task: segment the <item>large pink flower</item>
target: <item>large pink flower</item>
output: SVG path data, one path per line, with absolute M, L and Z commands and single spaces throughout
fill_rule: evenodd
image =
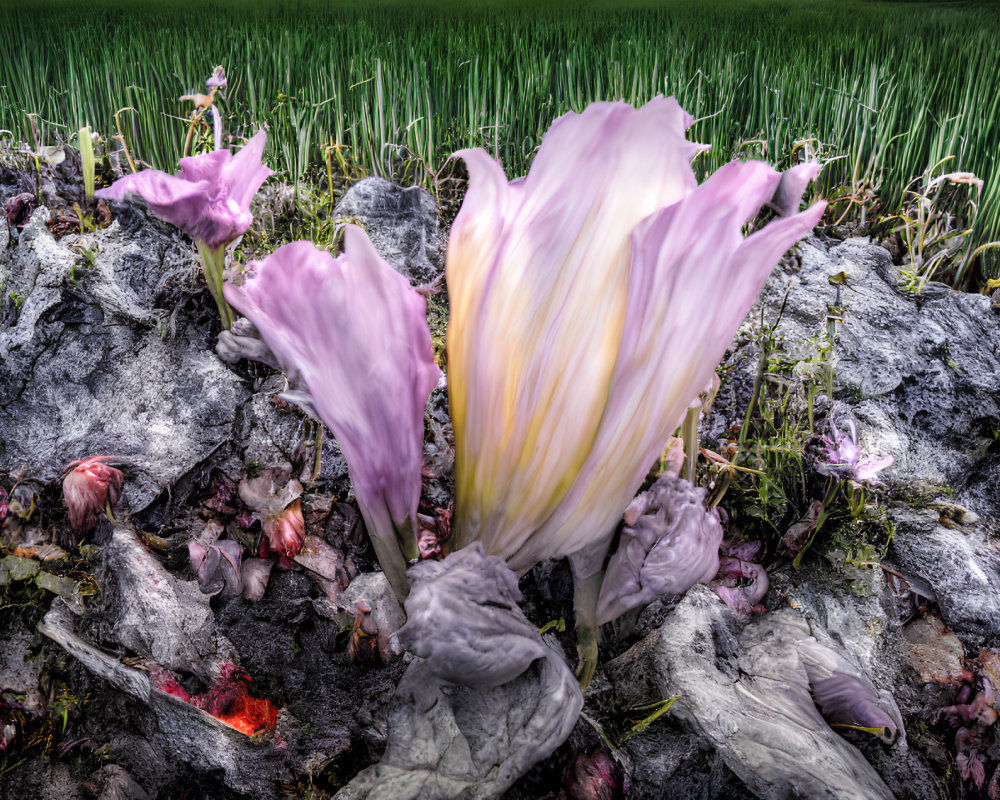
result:
M 252 221 L 250 202 L 262 184 L 273 172 L 260 162 L 266 142 L 266 130 L 260 130 L 235 156 L 227 149 L 180 159 L 180 173 L 176 176 L 150 169 L 125 176 L 108 188 L 94 193 L 98 198 L 122 201 L 127 193 L 141 195 L 155 214 L 185 231 L 191 238 L 213 250 L 226 245 L 245 233 Z
M 427 400 L 441 373 L 435 364 L 425 313 L 426 300 L 380 257 L 361 228 L 349 224 L 344 233 L 345 253 L 335 259 L 309 242 L 296 242 L 283 246 L 254 266 L 243 286 L 225 285 L 225 296 L 233 306 L 252 321 L 289 376 L 309 391 L 316 411 L 333 433 L 345 456 L 357 499 L 384 570 L 401 596 L 406 594 L 404 557 L 416 556 L 416 510 L 420 495 L 423 452 L 423 419 Z
M 698 186 L 690 162 L 702 147 L 684 138 L 691 120 L 674 99 L 658 97 L 638 110 L 624 103 L 599 103 L 559 118 L 549 130 L 527 176 L 509 183 L 500 165 L 483 150 L 461 151 L 470 173 L 469 191 L 452 228 L 446 263 L 451 311 L 448 336 L 449 386 L 456 441 L 456 547 L 477 538 L 519 572 L 546 558 L 586 553 L 585 575 L 598 570 L 617 521 L 691 403 L 707 383 L 736 330 L 780 256 L 819 221 L 824 203 L 798 214 L 799 197 L 816 165 L 799 165 L 782 184 L 781 175 L 763 162 L 729 163 Z M 744 239 L 741 227 L 770 201 L 784 216 Z

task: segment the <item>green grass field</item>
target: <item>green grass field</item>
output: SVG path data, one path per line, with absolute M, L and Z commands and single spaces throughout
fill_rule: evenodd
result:
M 552 119 L 600 98 L 642 103 L 659 93 L 674 94 L 697 121 L 689 136 L 713 147 L 695 162 L 699 172 L 711 171 L 733 157 L 761 157 L 782 168 L 809 151 L 829 162 L 820 179 L 826 197 L 869 197 L 867 212 L 884 218 L 899 211 L 907 184 L 944 159 L 940 172 L 969 171 L 984 180 L 975 240 L 1000 239 L 1000 50 L 994 40 L 1000 15 L 996 6 L 794 0 L 679 2 L 655 5 L 564 7 L 510 1 L 470 10 L 455 3 L 417 8 L 387 5 L 346 8 L 318 2 L 203 3 L 183 11 L 125 3 L 64 1 L 0 11 L 0 51 L 5 68 L 0 95 L 0 127 L 11 131 L 15 142 L 49 144 L 68 139 L 85 123 L 110 137 L 118 109 L 127 145 L 138 158 L 159 168 L 172 169 L 184 146 L 188 108 L 176 98 L 202 88 L 214 65 L 225 65 L 229 78 L 225 107 L 230 133 L 247 134 L 262 123 L 271 127 L 268 160 L 294 182 L 324 163 L 325 147 L 335 141 L 361 170 L 410 182 L 427 181 L 455 149 L 483 145 L 499 157 L 510 175 L 522 174 Z M 833 211 L 857 212 L 844 200 Z

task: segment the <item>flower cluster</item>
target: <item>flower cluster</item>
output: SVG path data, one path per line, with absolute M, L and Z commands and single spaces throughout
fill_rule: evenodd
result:
M 450 549 L 479 543 L 486 555 L 502 557 L 517 574 L 546 559 L 569 555 L 577 582 L 578 623 L 591 627 L 653 597 L 715 575 L 722 529 L 700 500 L 671 484 L 627 530 L 605 577 L 604 568 L 617 523 L 670 436 L 702 390 L 765 280 L 782 254 L 820 220 L 823 202 L 800 211 L 801 195 L 820 167 L 811 161 L 781 174 L 762 162 L 728 163 L 699 185 L 690 163 L 705 147 L 685 139 L 691 120 L 674 98 L 658 97 L 638 109 L 622 102 L 598 103 L 555 120 L 525 177 L 509 182 L 500 165 L 483 150 L 460 151 L 470 175 L 468 192 L 451 230 L 446 265 L 450 312 L 447 342 L 449 400 L 454 425 L 456 502 Z M 418 556 L 417 504 L 420 496 L 425 405 L 438 379 L 422 297 L 380 257 L 360 227 L 346 226 L 343 254 L 336 258 L 305 241 L 288 244 L 251 266 L 241 285 L 222 283 L 221 249 L 247 229 L 251 196 L 271 172 L 259 163 L 266 136 L 261 131 L 235 156 L 225 150 L 182 160 L 178 177 L 149 171 L 124 178 L 103 194 L 118 200 L 127 192 L 143 194 L 153 211 L 183 228 L 198 242 L 223 320 L 229 328 L 228 302 L 251 321 L 261 341 L 224 337 L 223 347 L 232 359 L 248 353 L 283 367 L 304 407 L 330 427 L 345 455 L 355 492 L 381 564 L 400 598 L 407 594 L 406 564 Z M 767 205 L 779 216 L 744 238 L 744 226 Z

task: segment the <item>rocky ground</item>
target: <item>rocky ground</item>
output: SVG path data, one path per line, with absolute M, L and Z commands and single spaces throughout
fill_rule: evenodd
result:
M 53 174 L 45 206 L 0 229 L 0 485 L 7 495 L 0 566 L 0 687 L 3 691 L 0 793 L 9 798 L 385 797 L 916 798 L 1000 797 L 993 689 L 1000 669 L 1000 317 L 989 298 L 930 285 L 920 296 L 899 290 L 890 252 L 864 238 L 840 238 L 821 232 L 800 244 L 776 269 L 720 369 L 721 387 L 701 430 L 703 447 L 722 453 L 745 418 L 765 348 L 765 385 L 811 407 L 815 432 L 852 420 L 863 451 L 895 459 L 864 503 L 886 536 L 867 549 L 821 534 L 795 567 L 785 531 L 807 517 L 813 478 L 802 477 L 804 506 L 790 501 L 778 534 L 749 529 L 746 496 L 731 488 L 727 535 L 761 540 L 770 588 L 752 611 L 734 610 L 704 585 L 605 628 L 601 663 L 578 718 L 568 692 L 563 655 L 576 653 L 571 625 L 544 634 L 548 654 L 515 680 L 487 691 L 442 687 L 424 665 L 388 638 L 403 618 L 372 559 L 336 443 L 324 438 L 320 472 L 314 471 L 316 438 L 300 412 L 277 398 L 287 387 L 279 373 L 254 363 L 227 364 L 216 355 L 217 321 L 189 241 L 136 206 L 115 206 L 108 226 L 88 232 L 59 228 L 59 174 Z M 301 484 L 308 547 L 293 560 L 271 555 L 270 579 L 259 600 L 232 589 L 222 559 L 214 576 L 192 569 L 187 541 L 217 527 L 251 551 L 260 532 L 239 485 L 268 470 Z M 334 213 L 363 221 L 381 253 L 416 285 L 431 284 L 442 270 L 443 247 L 434 200 L 420 189 L 403 190 L 375 179 L 349 190 Z M 67 463 L 96 454 L 115 456 L 126 475 L 118 521 L 84 543 L 69 534 L 58 486 Z M 428 406 L 424 515 L 442 533 L 451 496 L 446 392 L 438 388 Z M 565 563 L 538 566 L 521 583 L 529 628 L 572 619 L 572 585 Z M 902 723 L 870 732 L 843 726 L 821 702 L 821 677 L 833 671 Z M 34 191 L 24 174 L 0 174 L 4 198 Z M 822 370 L 833 366 L 833 393 L 796 394 L 795 386 L 822 386 Z M 833 349 L 820 347 L 832 323 L 837 330 Z M 232 726 L 253 717 L 249 735 Z

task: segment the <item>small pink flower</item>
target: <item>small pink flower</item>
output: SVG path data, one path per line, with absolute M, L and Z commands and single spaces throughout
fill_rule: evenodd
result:
M 107 506 L 114 507 L 120 496 L 123 484 L 123 476 L 122 472 L 106 463 L 111 458 L 106 456 L 98 456 L 76 461 L 68 465 L 64 471 L 63 484 L 64 499 L 69 511 L 70 524 L 77 533 L 86 533 L 92 530 Z
M 821 460 L 817 465 L 817 469 L 821 474 L 834 475 L 861 483 L 879 483 L 877 473 L 892 464 L 894 459 L 891 455 L 878 458 L 862 456 L 857 440 L 857 430 L 853 420 L 847 420 L 847 433 L 841 433 L 832 420 L 830 424 L 832 438 L 825 436 L 820 437 L 820 441 L 823 446 Z
M 153 213 L 185 231 L 191 238 L 212 250 L 227 245 L 245 233 L 252 221 L 249 205 L 254 195 L 272 171 L 260 162 L 266 142 L 266 131 L 260 130 L 235 156 L 227 149 L 180 159 L 180 174 L 174 175 L 150 169 L 125 176 L 108 188 L 95 192 L 95 197 L 118 201 L 123 200 L 126 194 L 138 194 L 145 199 Z
M 305 525 L 301 507 L 301 501 L 297 498 L 293 503 L 280 512 L 269 517 L 263 521 L 263 529 L 271 552 L 282 555 L 288 558 L 294 558 L 302 548 L 305 537 Z

